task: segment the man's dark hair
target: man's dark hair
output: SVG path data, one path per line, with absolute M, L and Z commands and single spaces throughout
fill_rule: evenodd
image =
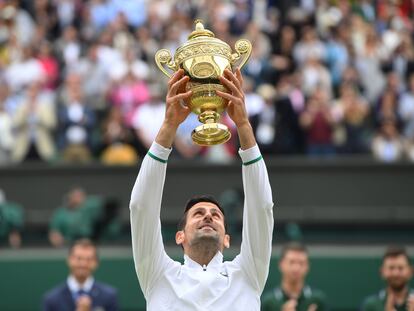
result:
M 69 256 L 73 254 L 72 253 L 75 247 L 79 246 L 85 248 L 93 248 L 95 251 L 95 256 L 97 260 L 98 258 L 98 252 L 96 244 L 92 241 L 86 238 L 82 238 L 72 242 L 69 248 Z
M 195 195 L 188 200 L 185 207 L 184 213 L 177 226 L 177 229 L 180 231 L 184 229 L 186 225 L 188 211 L 196 204 L 202 202 L 208 202 L 216 205 L 223 214 L 224 218 L 224 224 L 226 232 L 227 232 L 227 225 L 224 211 L 220 204 L 213 196 L 209 195 Z
M 285 244 L 282 249 L 280 257 L 280 260 L 283 260 L 286 255 L 289 251 L 293 251 L 302 252 L 308 254 L 307 248 L 302 243 L 296 242 L 292 242 Z
M 405 248 L 400 246 L 392 246 L 388 247 L 384 254 L 382 259 L 382 263 L 384 263 L 386 259 L 391 258 L 399 257 L 400 256 L 404 256 L 406 259 L 408 264 L 411 265 L 411 262 L 408 254 Z

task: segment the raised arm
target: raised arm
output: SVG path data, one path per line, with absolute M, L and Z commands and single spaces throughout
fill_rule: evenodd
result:
M 130 205 L 131 231 L 134 262 L 140 285 L 145 297 L 147 297 L 155 280 L 159 277 L 170 261 L 164 249 L 161 233 L 160 212 L 162 196 L 166 173 L 166 165 L 176 131 L 180 123 L 184 121 L 190 111 L 188 108 L 181 105 L 180 101 L 189 97 L 191 92 L 180 92 L 184 87 L 189 78 L 183 76 L 183 71 L 179 71 L 169 80 L 166 102 L 166 113 L 164 121 L 155 141 L 150 148 L 142 163 L 141 168 L 132 191 Z
M 226 70 L 224 76 L 220 81 L 230 90 L 229 94 L 220 92 L 219 95 L 229 100 L 227 112 L 236 125 L 240 142 L 241 148 L 239 152 L 243 162 L 243 183 L 245 199 L 243 217 L 243 226 L 241 252 L 237 258 L 252 284 L 260 293 L 263 289 L 267 279 L 271 252 L 273 224 L 273 203 L 272 194 L 266 167 L 259 150 L 247 115 L 242 88 L 243 80 L 239 68 L 235 74 Z

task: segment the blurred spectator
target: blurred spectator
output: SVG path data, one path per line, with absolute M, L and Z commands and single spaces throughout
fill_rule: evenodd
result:
M 295 31 L 293 27 L 289 25 L 284 25 L 276 36 L 272 37 L 275 40 L 272 40 L 272 54 L 271 63 L 276 72 L 275 73 L 276 76 L 273 82 L 276 82 L 281 74 L 284 74 L 293 72 L 295 68 L 295 62 L 293 57 L 292 52 L 296 43 L 296 35 Z
M 340 26 L 331 29 L 331 36 L 329 40 L 326 45 L 326 61 L 329 67 L 333 87 L 337 88 L 341 82 L 344 69 L 349 65 L 349 55 L 348 50 L 346 45 L 349 34 L 349 29 L 344 25 L 338 25 Z
M 4 28 L 3 30 L 7 38 L 14 37 L 16 38 L 19 45 L 23 46 L 27 46 L 32 38 L 34 29 L 35 29 L 33 20 L 27 12 L 19 7 L 19 0 L 12 0 L 0 4 L 0 10 L 1 12 L 0 17 L 2 21 Z
M 315 29 L 310 26 L 303 27 L 301 40 L 295 45 L 293 52 L 294 58 L 298 65 L 300 66 L 304 65 L 307 61 L 311 59 L 315 61 L 315 62 L 319 62 L 324 60 L 326 56 L 326 50 L 324 45 L 322 41 L 318 37 Z
M 263 109 L 257 114 L 252 116 L 250 119 L 258 144 L 262 152 L 268 154 L 291 154 L 299 151 L 297 144 L 298 140 L 296 136 L 300 135 L 300 130 L 298 122 L 298 117 L 293 108 L 289 98 L 283 94 L 279 94 L 272 85 L 264 84 L 257 89 L 258 94 L 263 98 L 265 105 Z
M 304 282 L 309 271 L 309 263 L 308 252 L 304 246 L 295 242 L 293 242 L 283 247 L 279 263 L 279 269 L 281 273 L 281 279 L 280 286 L 272 290 L 263 296 L 261 310 L 266 311 L 306 310 L 310 311 L 313 310 L 324 311 L 328 310 L 327 303 L 327 299 L 324 293 L 319 290 L 313 288 Z
M 0 166 L 9 163 L 11 160 L 11 152 L 13 147 L 12 124 L 12 119 L 7 112 L 5 107 L 8 94 L 8 90 L 7 86 L 3 82 L 0 86 Z
M 311 96 L 317 89 L 321 89 L 330 99 L 332 95 L 332 84 L 331 77 L 327 69 L 317 58 L 309 57 L 301 68 L 301 73 L 302 79 L 301 84 L 301 88 L 306 96 Z
M 377 34 L 374 29 L 367 26 L 355 16 L 354 19 L 354 24 L 352 29 L 353 35 L 353 43 L 356 54 L 355 63 L 368 100 L 371 104 L 376 101 L 385 85 L 385 81 L 384 76 L 381 71 L 382 62 L 386 57 L 385 53 Z
M 375 157 L 380 160 L 386 162 L 390 162 L 395 161 L 401 159 L 403 152 L 403 145 L 401 137 L 398 131 L 396 123 L 394 119 L 390 118 L 383 121 L 383 122 L 379 130 L 379 132 L 373 140 L 372 145 L 372 150 Z
M 300 123 L 306 132 L 307 148 L 307 153 L 312 156 L 329 156 L 333 155 L 335 151 L 333 145 L 333 129 L 335 121 L 332 115 L 328 100 L 328 96 L 323 89 L 319 89 L 314 92 L 312 96 L 308 101 L 306 108 L 300 117 Z
M 177 151 L 179 156 L 185 159 L 189 159 L 193 158 L 201 152 L 201 148 L 193 142 L 191 136 L 192 132 L 195 128 L 202 124 L 198 120 L 198 116 L 192 112 L 179 127 L 177 130 L 176 139 L 175 137 L 174 144 L 175 150 Z M 174 153 L 173 152 L 173 156 L 178 154 Z
M 60 247 L 67 243 L 75 240 L 79 238 L 96 238 L 105 237 L 112 238 L 118 235 L 120 228 L 116 215 L 118 206 L 111 201 L 104 201 L 101 197 L 89 195 L 81 188 L 77 187 L 70 190 L 64 199 L 63 205 L 55 211 L 50 222 L 49 241 L 55 247 Z M 97 236 L 96 230 L 98 231 L 101 236 Z
M 398 95 L 394 91 L 390 89 L 386 89 L 384 93 L 380 98 L 377 105 L 374 110 L 375 114 L 374 113 L 375 120 L 377 127 L 382 125 L 383 122 L 390 119 L 395 120 L 398 130 L 401 126 L 401 120 L 398 109 Z
M 37 60 L 38 59 L 42 68 L 43 72 L 45 87 L 52 90 L 56 88 L 59 75 L 59 70 L 57 61 L 52 53 L 52 48 L 49 42 L 44 41 L 40 43 L 38 50 Z
M 363 302 L 361 310 L 364 311 L 371 311 L 394 310 L 400 311 L 411 310 L 414 308 L 414 289 L 410 288 L 410 282 L 413 276 L 413 268 L 409 256 L 404 248 L 396 247 L 389 247 L 384 254 L 380 271 L 382 279 L 386 282 L 386 288 L 383 289 L 378 293 L 368 297 Z
M 155 138 L 161 126 L 165 113 L 165 103 L 162 98 L 161 86 L 157 85 L 152 85 L 150 88 L 150 96 L 149 101 L 144 103 L 136 109 L 133 115 L 132 121 L 132 125 L 135 131 L 137 137 L 140 143 L 148 150 Z
M 141 73 L 126 66 L 123 72 L 119 74 L 123 77 L 119 80 L 114 82 L 114 86 L 112 88 L 110 96 L 112 104 L 116 106 L 120 107 L 121 111 L 123 115 L 124 121 L 127 126 L 133 126 L 133 120 L 137 108 L 149 100 L 150 97 L 149 90 L 147 83 L 142 79 Z
M 82 83 L 82 87 L 86 103 L 94 110 L 98 112 L 101 112 L 107 109 L 107 101 L 106 96 L 109 90 L 109 70 L 99 57 L 102 46 L 96 43 L 90 45 L 85 56 L 80 58 L 79 62 L 76 68 L 76 71 L 81 79 Z
M 253 90 L 255 90 L 255 81 L 249 77 L 244 77 L 243 89 L 245 94 L 245 103 L 247 112 L 249 116 L 250 117 L 257 114 L 261 112 L 264 107 L 265 104 L 263 98 Z
M 101 161 L 105 164 L 135 164 L 139 160 L 135 150 L 132 146 L 133 142 L 133 134 L 130 128 L 126 127 L 123 122 L 122 115 L 119 108 L 113 107 L 110 111 L 106 120 L 104 120 L 102 133 L 103 133 L 101 150 L 102 148 Z
M 22 99 L 22 103 L 18 107 L 13 119 L 13 125 L 15 137 L 12 153 L 12 161 L 19 162 L 26 160 L 37 160 L 41 159 L 47 161 L 52 160 L 55 155 L 55 143 L 53 137 L 53 131 L 56 126 L 56 118 L 54 105 L 49 95 L 41 91 L 41 85 L 37 82 L 33 82 L 28 88 L 25 95 Z
M 85 103 L 81 87 L 77 76 L 75 75 L 67 78 L 67 82 L 74 78 L 74 81 L 67 84 L 66 95 L 65 100 L 58 110 L 59 124 L 59 132 L 58 141 L 63 160 L 69 162 L 89 162 L 92 158 L 93 132 L 96 122 L 96 117 L 94 111 Z
M 6 239 L 11 247 L 16 248 L 20 247 L 22 243 L 21 234 L 23 227 L 24 220 L 23 217 L 23 208 L 18 204 L 13 202 L 7 201 L 5 195 L 4 191 L 0 189 L 0 240 Z
M 401 118 L 403 122 L 403 133 L 405 137 L 410 138 L 414 138 L 414 73 L 412 73 L 409 78 L 408 89 L 401 97 L 398 104 L 398 113 Z
M 362 153 L 368 151 L 368 128 L 369 104 L 360 95 L 355 85 L 349 84 L 342 84 L 340 91 L 340 97 L 334 103 L 332 109 L 336 125 L 334 134 L 335 143 L 339 148 L 342 153 L 352 154 L 357 153 Z
M 76 65 L 79 60 L 81 53 L 81 43 L 79 37 L 78 31 L 75 27 L 71 25 L 67 25 L 63 30 L 63 34 L 55 43 L 55 48 L 57 52 L 60 56 L 60 60 L 66 69 L 68 72 L 72 67 Z
M 10 88 L 14 92 L 18 92 L 22 90 L 29 85 L 38 82 L 42 82 L 45 77 L 44 70 L 40 61 L 35 58 L 34 49 L 29 46 L 21 48 L 21 54 L 17 57 L 15 62 L 11 63 L 5 70 L 4 75 L 6 81 Z
M 74 242 L 70 248 L 67 260 L 67 264 L 69 268 L 69 275 L 64 283 L 48 291 L 43 298 L 43 302 L 42 311 L 61 311 L 64 305 L 64 310 L 79 311 L 99 310 L 114 311 L 119 310 L 118 303 L 118 297 L 117 290 L 107 284 L 99 282 L 94 279 L 93 274 L 99 265 L 98 252 L 96 246 L 90 240 L 82 239 Z

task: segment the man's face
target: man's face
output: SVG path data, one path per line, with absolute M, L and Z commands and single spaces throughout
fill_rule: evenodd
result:
M 301 281 L 303 281 L 307 274 L 309 269 L 308 256 L 306 252 L 295 250 L 288 250 L 282 260 L 280 261 L 279 266 L 283 279 L 291 283 L 295 283 Z
M 413 274 L 413 270 L 406 257 L 402 255 L 393 257 L 389 257 L 385 259 L 381 268 L 381 274 L 383 278 L 387 283 L 389 287 L 396 291 L 400 291 L 404 289 L 411 279 Z
M 87 247 L 78 245 L 73 248 L 71 253 L 68 258 L 67 262 L 71 273 L 78 281 L 85 281 L 94 272 L 98 264 L 95 247 L 85 246 Z
M 218 250 L 222 251 L 224 247 L 229 248 L 229 236 L 225 233 L 224 216 L 220 209 L 215 204 L 208 202 L 199 202 L 193 206 L 188 210 L 186 224 L 184 230 L 177 232 L 176 239 L 177 244 L 181 244 L 185 251 L 187 247 L 190 247 L 197 243 L 201 243 L 204 241 L 210 243 L 214 242 L 217 243 Z

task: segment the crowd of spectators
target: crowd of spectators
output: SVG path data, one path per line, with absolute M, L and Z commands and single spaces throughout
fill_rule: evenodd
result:
M 158 0 L 2 0 L 0 6 L 0 163 L 20 162 L 30 160 L 80 162 L 99 160 L 108 164 L 133 163 L 143 156 L 157 131 L 163 116 L 166 79 L 155 66 L 154 55 L 159 48 L 167 48 L 172 52 L 188 39 L 195 18 L 201 18 L 215 35 L 233 47 L 236 40 L 241 37 L 249 39 L 253 45 L 251 58 L 244 68 L 246 103 L 258 143 L 265 154 L 278 155 L 301 154 L 330 157 L 340 154 L 372 154 L 385 162 L 405 158 L 414 161 L 414 43 L 413 5 L 411 0 L 362 0 L 356 1 L 300 0 L 236 0 L 232 1 Z M 228 144 L 210 148 L 201 148 L 191 143 L 190 132 L 198 123 L 196 116 L 192 114 L 178 132 L 173 155 L 180 158 L 202 157 L 212 161 L 229 161 L 235 156 L 238 142 L 233 139 Z M 223 122 L 234 128 L 225 115 Z

